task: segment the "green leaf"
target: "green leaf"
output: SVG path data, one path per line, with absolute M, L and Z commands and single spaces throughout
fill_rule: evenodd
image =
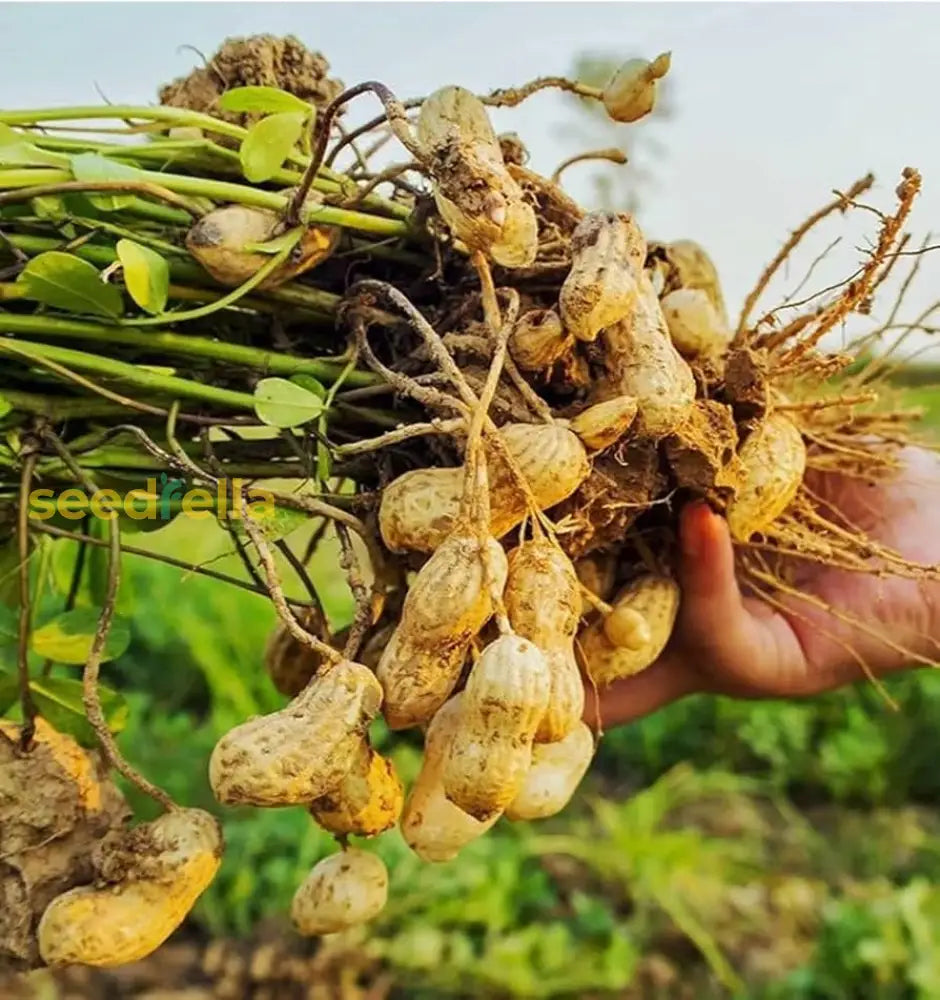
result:
M 15 647 L 17 643 L 19 630 L 19 620 L 18 611 L 11 607 L 5 604 L 0 604 L 0 650 L 10 647 Z
M 4 716 L 17 701 L 19 697 L 19 687 L 17 675 L 11 670 L 10 671 L 0 668 L 0 716 Z
M 218 107 L 225 111 L 240 113 L 263 113 L 267 114 L 291 112 L 309 115 L 314 112 L 314 107 L 292 94 L 281 89 L 263 86 L 243 86 L 226 91 L 218 100 Z
M 74 313 L 84 313 L 114 319 L 122 314 L 123 308 L 122 296 L 119 289 L 102 281 L 98 270 L 89 262 L 67 253 L 59 251 L 48 251 L 31 259 L 17 278 L 17 284 L 25 287 L 27 297 L 50 306 Z
M 69 157 L 41 149 L 29 142 L 23 133 L 17 132 L 8 125 L 0 123 L 0 166 L 47 166 L 69 168 Z
M 142 171 L 125 163 L 92 153 L 83 153 L 71 157 L 71 165 L 72 173 L 76 180 L 90 183 L 132 181 L 137 182 L 146 181 L 146 176 Z M 135 201 L 134 193 L 99 193 L 87 192 L 86 196 L 95 206 L 104 211 L 116 211 L 127 207 Z
M 327 392 L 323 384 L 313 376 L 305 373 L 300 373 L 291 376 L 290 381 L 291 381 L 322 399 L 325 399 Z
M 60 614 L 33 632 L 31 639 L 31 648 L 39 655 L 62 664 L 84 664 L 91 650 L 94 636 L 98 626 L 99 611 L 89 608 L 79 608 Z M 130 643 L 130 630 L 128 624 L 118 617 L 114 617 L 102 657 L 103 662 L 121 656 Z
M 254 392 L 256 414 L 263 423 L 273 427 L 288 428 L 296 427 L 319 416 L 323 412 L 324 402 L 320 397 L 307 389 L 288 380 L 280 378 L 268 378 L 260 381 L 257 385 Z
M 12 404 L 4 397 L 0 394 L 0 419 L 12 411 Z
M 33 679 L 30 684 L 32 695 L 39 713 L 58 731 L 69 734 L 85 746 L 95 745 L 96 737 L 86 716 L 82 695 L 82 683 L 79 679 L 46 677 Z M 109 729 L 114 733 L 120 732 L 128 721 L 128 707 L 122 695 L 99 683 L 98 692 L 104 716 Z
M 301 136 L 305 119 L 303 114 L 284 112 L 263 118 L 250 128 L 241 145 L 239 153 L 244 176 L 252 183 L 259 183 L 270 179 L 279 169 Z
M 160 254 L 129 239 L 120 239 L 116 246 L 117 255 L 122 265 L 124 281 L 129 293 L 136 304 L 149 313 L 156 315 L 163 311 L 167 302 L 169 287 L 169 271 L 168 264 Z

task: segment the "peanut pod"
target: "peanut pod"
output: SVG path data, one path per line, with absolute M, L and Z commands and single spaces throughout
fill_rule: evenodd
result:
M 408 472 L 394 480 L 384 489 L 379 511 L 379 525 L 384 543 L 393 552 L 414 551 L 425 552 L 434 551 L 452 531 L 460 513 L 464 475 L 463 468 L 427 468 Z M 506 448 L 525 479 L 540 509 L 546 510 L 570 496 L 587 477 L 590 469 L 584 446 L 574 432 L 559 424 L 519 424 L 507 424 L 499 429 Z M 490 529 L 495 538 L 501 537 L 522 522 L 528 512 L 527 500 L 511 470 L 491 443 L 486 448 L 489 477 L 491 517 Z
M 346 849 L 317 863 L 295 893 L 291 907 L 291 918 L 297 931 L 302 935 L 309 936 L 337 933 L 365 923 L 373 919 L 386 905 L 388 893 L 388 874 L 385 865 L 376 855 L 357 849 Z
M 637 401 L 631 396 L 619 396 L 588 407 L 571 420 L 570 428 L 578 435 L 588 452 L 598 452 L 609 448 L 624 436 L 634 421 L 638 411 Z
M 456 857 L 462 848 L 488 831 L 500 816 L 497 812 L 484 822 L 475 819 L 453 804 L 445 794 L 442 779 L 443 769 L 450 742 L 457 731 L 463 694 L 456 695 L 440 708 L 429 724 L 425 738 L 421 770 L 406 800 L 402 814 L 400 826 L 404 840 L 421 859 L 427 862 L 446 862 Z
M 573 339 L 565 333 L 561 320 L 557 312 L 551 309 L 533 309 L 522 314 L 515 323 L 509 339 L 509 350 L 513 359 L 520 368 L 526 371 L 539 372 L 549 368 L 571 349 Z
M 602 101 L 608 114 L 614 121 L 628 123 L 637 121 L 651 112 L 655 106 L 657 91 L 657 81 L 667 74 L 671 63 L 671 53 L 662 53 L 652 61 L 639 58 L 629 60 L 619 67 L 605 86 L 602 93 Z
M 563 740 L 554 743 L 537 745 L 533 748 L 532 762 L 521 789 L 504 812 L 509 820 L 537 820 L 556 815 L 568 804 L 585 774 L 594 755 L 594 737 L 588 726 L 580 721 Z
M 637 281 L 642 272 L 647 250 L 646 240 L 631 215 L 608 212 L 595 212 L 584 215 L 571 236 L 572 265 L 559 293 L 559 310 L 565 329 L 582 341 L 594 341 L 601 330 L 624 319 L 631 313 L 638 294 Z
M 261 267 L 270 260 L 270 255 L 249 248 L 273 240 L 281 221 L 280 216 L 274 210 L 236 204 L 216 208 L 200 218 L 186 235 L 186 249 L 214 279 L 226 286 L 238 286 L 254 276 Z M 338 241 L 340 232 L 339 228 L 322 226 L 307 226 L 295 252 L 257 286 L 263 289 L 274 288 L 315 267 L 330 256 Z
M 666 294 L 661 300 L 661 306 L 672 342 L 682 355 L 689 357 L 706 357 L 719 355 L 726 350 L 732 339 L 732 330 L 724 324 L 706 292 L 700 289 L 682 288 Z
M 657 574 L 648 574 L 640 577 L 622 589 L 615 600 L 611 614 L 592 623 L 583 629 L 578 638 L 586 663 L 589 676 L 597 686 L 607 685 L 616 680 L 636 674 L 653 663 L 665 647 L 671 635 L 678 611 L 680 595 L 678 584 L 670 577 Z
M 538 248 L 538 226 L 534 208 L 525 200 L 522 190 L 506 168 L 499 143 L 484 106 L 475 95 L 460 87 L 448 86 L 438 90 L 422 103 L 417 124 L 417 135 L 432 179 L 435 199 L 440 214 L 456 237 L 472 251 L 480 250 L 505 267 L 526 267 L 535 260 Z
M 673 432 L 687 415 L 695 400 L 696 386 L 691 370 L 671 341 L 661 307 L 649 278 L 644 273 L 639 280 L 639 294 L 633 311 L 629 317 L 605 330 L 608 382 L 601 390 L 603 398 L 628 395 L 637 401 L 638 412 L 633 431 L 638 436 L 659 439 Z
M 544 656 L 533 643 L 512 633 L 498 638 L 484 649 L 470 673 L 464 692 L 456 732 L 449 745 L 442 776 L 445 793 L 450 801 L 474 818 L 484 821 L 503 811 L 518 793 L 531 763 L 533 740 L 549 703 L 551 688 L 551 674 Z
M 379 660 L 377 676 L 384 690 L 384 718 L 391 729 L 401 729 L 427 722 L 447 699 L 457 684 L 471 641 L 490 617 L 505 585 L 507 566 L 504 550 L 495 539 L 480 540 L 476 535 L 460 532 L 447 538 L 418 572 L 404 601 L 400 620 Z
M 294 699 L 278 712 L 250 719 L 224 735 L 215 746 L 209 762 L 209 780 L 218 802 L 231 805 L 282 806 L 307 804 L 336 788 L 355 762 L 365 732 L 377 714 L 382 700 L 382 689 L 372 672 L 362 665 L 344 660 L 319 675 Z
M 138 961 L 156 950 L 180 924 L 218 871 L 223 845 L 221 831 L 216 819 L 199 809 L 178 809 L 120 835 L 113 844 L 107 840 L 100 845 L 98 866 L 106 875 L 118 875 L 112 884 L 103 883 L 74 888 L 53 899 L 42 915 L 37 932 L 40 954 L 48 965 L 77 964 L 101 967 L 112 967 Z M 106 852 L 113 849 L 118 857 L 108 860 Z
M 739 541 L 747 541 L 755 533 L 766 531 L 791 503 L 803 480 L 806 466 L 806 447 L 800 431 L 784 413 L 774 413 L 765 419 L 748 435 L 739 451 L 742 480 L 736 494 L 729 503 L 726 516 L 732 536 Z
M 549 702 L 535 736 L 536 742 L 553 742 L 564 739 L 579 722 L 584 710 L 584 688 L 574 651 L 574 638 L 577 632 L 581 608 L 580 584 L 570 559 L 556 544 L 547 539 L 524 542 L 509 555 L 509 571 L 504 598 L 507 615 L 514 631 L 537 646 L 544 656 L 550 672 L 551 686 Z
M 314 801 L 310 807 L 311 815 L 322 828 L 336 835 L 374 836 L 394 826 L 401 813 L 403 801 L 403 787 L 391 761 L 374 751 L 367 741 L 363 741 L 358 755 L 352 766 L 336 788 Z

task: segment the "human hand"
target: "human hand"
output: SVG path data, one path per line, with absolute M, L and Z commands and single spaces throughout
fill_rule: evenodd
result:
M 694 502 L 681 511 L 678 577 L 683 597 L 673 637 L 660 659 L 643 672 L 613 684 L 600 694 L 601 720 L 608 727 L 638 719 L 690 693 L 707 692 L 749 698 L 809 696 L 862 679 L 866 667 L 876 676 L 940 659 L 940 582 L 855 573 L 802 562 L 798 590 L 835 609 L 835 616 L 820 605 L 783 595 L 778 609 L 755 597 L 742 596 L 735 573 L 733 548 L 726 522 L 702 502 Z M 917 564 L 940 564 L 940 455 L 913 448 L 905 450 L 903 468 L 892 481 L 878 483 L 821 473 L 812 485 L 831 507 L 874 538 Z

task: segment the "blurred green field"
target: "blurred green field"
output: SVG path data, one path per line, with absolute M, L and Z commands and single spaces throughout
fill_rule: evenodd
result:
M 421 865 L 393 830 L 374 845 L 392 871 L 389 908 L 370 929 L 350 935 L 345 945 L 388 969 L 395 998 L 555 997 L 702 998 L 734 996 L 754 1000 L 928 1000 L 940 996 L 940 674 L 922 670 L 887 682 L 897 712 L 868 684 L 804 702 L 747 703 L 703 696 L 686 700 L 639 723 L 607 734 L 591 774 L 565 814 L 531 827 L 503 822 L 452 863 Z M 215 936 L 248 936 L 264 921 L 284 922 L 291 895 L 314 862 L 334 847 L 302 810 L 258 811 L 221 810 L 209 794 L 205 765 L 216 738 L 245 717 L 283 705 L 261 667 L 263 645 L 275 618 L 269 603 L 251 594 L 138 557 L 126 556 L 119 610 L 131 623 L 129 651 L 103 669 L 105 682 L 129 694 L 130 718 L 118 742 L 128 757 L 179 801 L 213 810 L 224 819 L 227 849 L 220 875 L 197 906 L 190 930 Z M 179 519 L 159 531 L 134 537 L 133 542 L 240 574 L 228 537 L 210 522 Z M 351 607 L 333 550 L 322 553 L 315 572 L 335 623 L 342 624 Z M 408 780 L 419 766 L 416 742 L 377 730 L 374 737 Z M 61 596 L 67 589 L 73 550 L 60 542 L 49 565 Z M 95 552 L 81 600 L 92 605 L 103 580 L 103 564 Z M 940 424 L 937 390 L 910 390 Z M 153 805 L 128 791 L 139 815 L 150 816 Z M 285 566 L 289 592 L 300 592 Z

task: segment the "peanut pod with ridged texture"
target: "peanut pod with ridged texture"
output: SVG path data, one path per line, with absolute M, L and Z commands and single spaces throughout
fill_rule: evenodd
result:
M 210 756 L 209 779 L 216 798 L 225 805 L 277 806 L 305 805 L 336 788 L 355 762 L 365 733 L 377 714 L 382 701 L 382 689 L 374 674 L 366 666 L 344 660 L 317 675 L 298 696 L 278 712 L 250 719 L 223 735 Z
M 370 837 L 381 833 L 395 825 L 401 813 L 404 794 L 402 784 L 391 761 L 378 753 L 364 739 L 355 762 L 336 788 L 314 801 L 310 807 L 311 815 L 322 828 L 337 836 L 350 835 Z
M 464 846 L 486 833 L 499 818 L 499 812 L 482 822 L 467 814 L 448 799 L 444 791 L 442 773 L 450 742 L 457 731 L 463 694 L 459 693 L 448 700 L 433 717 L 426 731 L 421 770 L 410 791 L 403 809 L 400 826 L 404 840 L 421 859 L 427 862 L 445 862 L 454 859 Z
M 460 512 L 465 471 L 461 468 L 418 468 L 395 478 L 383 491 L 379 512 L 379 526 L 384 543 L 392 552 L 433 552 L 454 528 Z M 584 445 L 573 431 L 557 423 L 534 424 L 514 423 L 499 428 L 505 447 L 524 478 L 540 509 L 547 510 L 569 497 L 588 476 L 590 468 Z M 521 523 L 529 512 L 528 502 L 514 474 L 495 446 L 485 443 L 490 489 L 490 532 L 498 539 Z
M 661 298 L 661 306 L 672 342 L 684 357 L 716 357 L 728 348 L 733 335 L 729 327 L 724 324 L 706 292 L 700 289 L 682 288 L 668 293 Z
M 555 542 L 544 538 L 525 542 L 510 553 L 508 575 L 504 598 L 507 615 L 514 632 L 536 645 L 546 659 L 551 677 L 551 690 L 548 706 L 539 724 L 535 737 L 536 742 L 553 742 L 564 739 L 580 721 L 584 710 L 584 686 L 575 656 L 574 643 L 581 613 L 581 588 L 571 561 Z
M 51 966 L 76 964 L 108 968 L 138 961 L 153 952 L 177 929 L 217 872 L 223 849 L 222 832 L 216 819 L 200 809 L 174 809 L 157 819 L 101 841 L 93 858 L 100 878 L 96 884 L 74 888 L 54 898 L 44 912 L 37 929 L 40 955 Z
M 341 932 L 368 922 L 380 913 L 388 899 L 388 872 L 383 862 L 376 855 L 357 849 L 350 848 L 323 859 L 317 863 L 295 893 L 291 907 L 291 919 L 298 932 L 307 937 Z
M 632 216 L 624 213 L 594 212 L 584 216 L 572 234 L 570 244 L 572 264 L 559 293 L 559 310 L 565 329 L 581 341 L 593 341 L 603 329 L 625 319 L 632 312 L 638 293 L 638 279 L 642 273 L 647 251 L 646 241 Z
M 679 607 L 680 593 L 678 585 L 671 577 L 659 574 L 645 574 L 622 588 L 614 602 L 611 612 L 586 626 L 577 637 L 590 678 L 600 687 L 640 672 L 652 664 L 664 649 L 672 633 Z
M 535 260 L 538 247 L 538 225 L 534 209 L 525 199 L 522 190 L 506 168 L 499 142 L 483 104 L 475 95 L 461 87 L 447 86 L 436 91 L 422 103 L 417 122 L 417 136 L 432 179 L 435 200 L 439 213 L 456 237 L 472 251 L 481 251 L 504 267 L 525 267 Z
M 726 516 L 732 536 L 739 541 L 747 541 L 753 534 L 766 531 L 791 503 L 802 483 L 806 467 L 806 447 L 801 432 L 784 413 L 773 413 L 762 421 L 745 439 L 738 453 L 742 479 L 737 491 L 729 503 Z
M 634 436 L 659 439 L 673 432 L 687 416 L 695 400 L 696 384 L 691 370 L 672 342 L 661 307 L 650 279 L 644 273 L 639 280 L 639 295 L 629 317 L 607 328 L 604 333 L 607 376 L 598 393 L 601 400 L 618 396 L 629 396 L 637 401 L 638 412 L 631 431 Z
M 379 661 L 377 675 L 384 690 L 383 714 L 390 728 L 398 730 L 428 722 L 453 691 L 458 681 L 472 640 L 491 616 L 505 585 L 507 565 L 504 549 L 494 538 L 483 539 L 465 529 L 460 529 L 445 540 L 417 573 L 405 598 L 400 619 Z
M 532 762 L 521 789 L 504 812 L 509 820 L 537 820 L 556 815 L 568 804 L 588 769 L 594 753 L 594 737 L 588 726 L 580 721 L 562 741 L 536 745 L 533 749 Z
M 464 690 L 457 730 L 449 745 L 442 776 L 445 793 L 450 801 L 474 818 L 484 821 L 503 811 L 515 797 L 522 785 L 531 763 L 533 742 L 548 705 L 551 692 L 551 672 L 543 654 L 533 643 L 517 635 L 507 634 L 496 639 L 484 649 L 471 671 Z

